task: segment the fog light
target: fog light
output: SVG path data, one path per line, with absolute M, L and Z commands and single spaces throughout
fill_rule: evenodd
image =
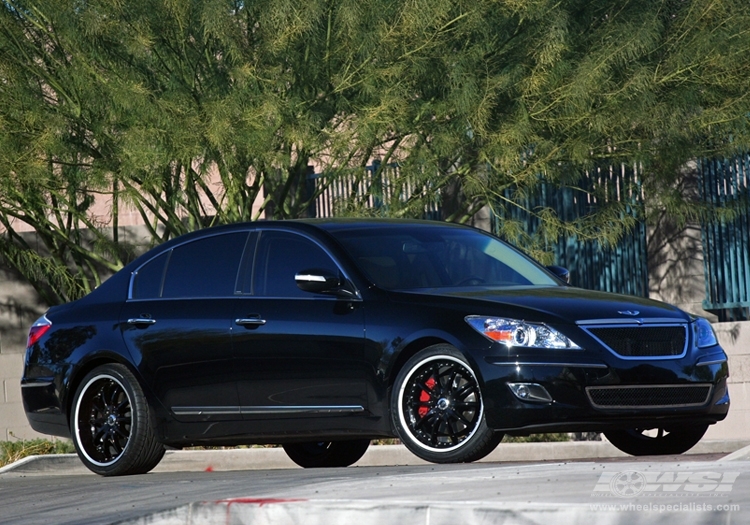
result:
M 520 398 L 525 400 L 529 398 L 530 394 L 529 388 L 526 385 L 522 384 L 518 385 L 515 391 L 516 396 Z
M 522 401 L 552 403 L 552 398 L 544 387 L 535 383 L 508 383 L 508 385 L 515 396 Z

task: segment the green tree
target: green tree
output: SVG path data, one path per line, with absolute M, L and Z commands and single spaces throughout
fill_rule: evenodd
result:
M 600 169 L 625 167 L 639 172 L 639 188 L 615 188 L 596 184 L 587 188 L 601 204 L 594 214 L 572 222 L 561 221 L 550 208 L 527 210 L 542 221 L 535 239 L 522 236 L 523 226 L 507 220 L 501 224 L 503 235 L 527 246 L 543 246 L 543 240 L 570 234 L 611 244 L 635 221 L 622 194 L 640 192 L 650 208 L 668 208 L 671 215 L 691 220 L 715 211 L 695 206 L 678 191 L 683 165 L 695 157 L 725 155 L 747 150 L 750 76 L 750 4 L 742 0 L 586 1 L 521 0 L 508 2 L 400 2 L 391 24 L 381 29 L 380 74 L 371 76 L 395 124 L 409 131 L 403 171 L 421 171 L 446 193 L 463 195 L 449 207 L 446 219 L 463 221 L 488 202 L 500 214 L 520 205 L 543 184 L 578 187 Z
M 523 204 L 542 184 L 583 186 L 588 175 L 603 167 L 624 165 L 641 173 L 639 190 L 647 201 L 688 219 L 709 211 L 692 207 L 673 191 L 685 161 L 699 156 L 728 154 L 748 148 L 748 81 L 750 70 L 750 6 L 743 0 L 628 0 L 471 0 L 315 0 L 305 1 L 160 0 L 156 2 L 5 0 L 0 9 L 0 172 L 3 257 L 57 302 L 79 296 L 132 257 L 133 250 L 118 234 L 118 215 L 125 205 L 138 211 L 149 227 L 151 244 L 211 224 L 256 219 L 261 211 L 277 219 L 304 216 L 312 199 L 342 177 L 361 178 L 361 185 L 340 203 L 339 213 L 420 216 L 428 204 L 440 202 L 446 220 L 463 222 L 487 204 L 501 216 Z M 619 189 L 597 183 L 584 188 L 601 202 L 590 216 L 566 222 L 546 207 L 526 210 L 542 224 L 533 237 L 516 220 L 503 220 L 501 234 L 540 256 L 547 241 L 566 235 L 612 243 L 635 221 Z M 47 256 L 37 257 L 18 224 L 36 232 Z M 112 204 L 109 217 L 93 218 L 94 197 Z M 376 159 L 382 162 L 374 178 L 364 177 L 363 167 Z M 310 164 L 323 174 L 312 191 L 307 178 Z
M 122 266 L 133 250 L 118 236 L 118 213 L 124 205 L 136 209 L 146 224 L 153 243 L 212 224 L 256 219 L 261 212 L 280 219 L 305 215 L 309 203 L 325 186 L 310 190 L 307 177 L 311 160 L 328 174 L 327 181 L 366 164 L 380 144 L 393 140 L 387 132 L 360 139 L 352 125 L 353 110 L 366 107 L 373 94 L 359 88 L 376 41 L 366 36 L 366 20 L 355 3 L 310 2 L 297 5 L 276 1 L 252 3 L 217 1 L 135 3 L 99 2 L 28 2 L 8 0 L 0 12 L 0 90 L 2 160 L 3 208 L 5 239 L 1 247 L 6 262 L 20 271 L 52 303 L 68 300 L 89 291 L 106 274 Z M 103 222 L 113 224 L 111 236 L 91 216 L 94 195 L 109 202 L 112 210 Z M 18 229 L 34 230 L 50 257 L 38 256 Z M 92 237 L 84 244 L 81 231 Z

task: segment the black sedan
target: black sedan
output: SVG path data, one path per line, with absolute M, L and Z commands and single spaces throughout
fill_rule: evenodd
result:
M 566 285 L 562 269 L 543 267 L 495 237 L 475 229 L 439 222 L 382 220 L 313 220 L 247 223 L 207 229 L 177 238 L 144 254 L 79 301 L 52 308 L 31 327 L 21 387 L 24 405 L 31 426 L 39 432 L 72 438 L 83 463 L 101 475 L 143 474 L 156 466 L 167 447 L 280 443 L 295 462 L 304 467 L 348 466 L 362 457 L 372 438 L 397 437 L 417 456 L 436 463 L 475 461 L 493 451 L 505 433 L 516 435 L 544 432 L 601 431 L 619 449 L 634 455 L 683 453 L 699 441 L 709 426 L 725 418 L 729 407 L 727 359 L 709 323 L 669 305 L 645 299 L 583 290 Z

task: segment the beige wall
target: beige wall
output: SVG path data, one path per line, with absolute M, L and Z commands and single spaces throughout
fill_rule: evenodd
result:
M 36 437 L 44 437 L 31 430 L 24 414 L 20 391 L 20 380 L 22 372 L 25 343 L 29 326 L 44 312 L 45 308 L 34 300 L 36 296 L 32 287 L 19 281 L 11 272 L 0 271 L 0 389 L 0 440 L 26 439 Z
M 706 435 L 706 439 L 750 439 L 750 321 L 732 323 L 717 323 L 713 325 L 722 346 L 728 354 L 730 375 L 728 385 L 731 402 L 729 414 L 725 420 L 710 427 Z
M 23 365 L 23 353 L 13 352 L 15 353 L 0 353 L 0 379 L 2 383 L 2 395 L 0 395 L 0 440 L 32 439 L 38 437 L 48 437 L 35 432 L 30 428 L 26 419 L 21 400 L 20 381 Z

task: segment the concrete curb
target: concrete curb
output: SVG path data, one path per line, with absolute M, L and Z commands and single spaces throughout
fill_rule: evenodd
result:
M 750 446 L 746 446 L 722 458 L 722 461 L 743 461 L 750 460 Z
M 249 470 L 299 468 L 289 459 L 281 448 L 248 448 L 244 449 L 167 451 L 164 458 L 153 472 L 183 472 Z M 481 462 L 524 462 L 559 461 L 629 457 L 606 441 L 592 442 L 502 443 Z M 80 461 L 76 454 L 30 456 L 0 469 L 0 473 L 78 475 L 92 474 Z M 429 464 L 416 457 L 402 445 L 379 445 L 370 447 L 364 457 L 354 465 L 359 467 L 374 466 L 423 465 Z M 712 454 L 730 454 L 720 460 L 741 460 L 750 458 L 750 440 L 703 440 L 685 454 L 691 455 Z

